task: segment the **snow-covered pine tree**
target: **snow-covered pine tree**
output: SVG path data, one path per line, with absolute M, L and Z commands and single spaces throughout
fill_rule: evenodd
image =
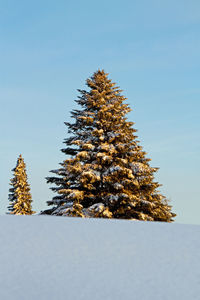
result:
M 9 197 L 10 205 L 8 206 L 8 210 L 10 214 L 23 215 L 31 215 L 35 213 L 32 209 L 32 204 L 31 206 L 32 200 L 29 184 L 28 185 L 26 170 L 26 166 L 22 157 L 22 155 L 21 154 L 17 160 L 17 162 L 16 166 L 12 171 L 14 172 L 14 176 L 11 180 L 10 185 L 12 186 L 9 190 Z
M 71 136 L 65 139 L 66 148 L 61 150 L 67 155 L 67 159 L 61 164 L 61 168 L 51 171 L 57 176 L 51 177 L 47 177 L 47 182 L 56 185 L 50 189 L 58 194 L 51 200 L 46 203 L 55 208 L 50 210 L 54 215 L 68 215 L 86 217 L 94 217 L 117 218 L 172 222 L 175 214 L 171 212 L 171 207 L 166 199 L 157 189 L 159 185 L 154 179 L 154 173 L 158 169 L 150 167 L 149 162 L 151 160 L 145 157 L 146 153 L 142 149 L 135 134 L 137 130 L 133 128 L 133 122 L 127 121 L 126 115 L 130 110 L 129 106 L 124 103 L 125 97 L 121 95 L 121 90 L 109 79 L 107 74 L 102 70 L 98 70 L 91 78 L 86 81 L 89 91 L 79 90 L 80 95 L 76 101 L 82 108 L 81 110 L 72 110 L 72 117 L 76 121 L 73 123 L 65 123 Z

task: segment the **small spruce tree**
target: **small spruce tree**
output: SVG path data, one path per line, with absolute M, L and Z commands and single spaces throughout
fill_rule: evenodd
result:
M 175 214 L 171 212 L 171 207 L 166 199 L 157 189 L 160 185 L 154 181 L 154 173 L 159 169 L 150 167 L 149 163 L 150 159 L 146 157 L 146 153 L 143 151 L 135 134 L 137 130 L 133 128 L 133 122 L 127 121 L 126 115 L 130 110 L 129 106 L 124 103 L 125 97 L 121 95 L 121 90 L 109 79 L 107 74 L 102 70 L 98 70 L 86 81 L 89 91 L 79 89 L 80 95 L 76 101 L 82 108 L 81 110 L 72 110 L 72 116 L 75 120 L 74 124 L 66 122 L 70 136 L 65 139 L 66 148 L 60 150 L 68 156 L 61 164 L 61 168 L 50 171 L 57 175 L 52 177 L 47 177 L 47 182 L 55 185 L 51 188 L 57 195 L 51 200 L 46 203 L 55 209 L 48 210 L 53 214 L 58 215 L 66 215 L 88 217 L 120 218 L 129 219 L 172 222 Z
M 28 184 L 26 172 L 26 166 L 23 159 L 21 155 L 20 155 L 17 161 L 17 165 L 16 166 L 12 171 L 14 172 L 14 176 L 11 180 L 10 185 L 12 186 L 9 190 L 9 197 L 10 205 L 8 206 L 8 210 L 10 214 L 23 215 L 32 215 L 34 212 L 31 205 L 32 201 L 29 184 Z

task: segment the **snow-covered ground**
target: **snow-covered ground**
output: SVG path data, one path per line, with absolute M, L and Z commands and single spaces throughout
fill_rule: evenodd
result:
M 200 226 L 132 221 L 95 219 L 86 219 L 44 216 L 0 216 L 0 299 L 4 300 L 9 299 L 29 300 L 34 299 L 65 299 L 74 300 L 79 299 L 90 300 L 116 300 L 120 299 L 141 300 L 162 300 L 166 299 L 189 300 L 200 299 Z

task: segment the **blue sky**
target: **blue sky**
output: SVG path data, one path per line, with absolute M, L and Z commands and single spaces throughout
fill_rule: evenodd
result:
M 77 89 L 85 87 L 85 80 L 98 68 L 103 69 L 110 74 L 110 78 L 120 86 L 132 109 L 128 119 L 135 122 L 141 144 L 152 160 L 152 166 L 160 167 L 156 179 L 163 184 L 161 190 L 171 201 L 174 210 L 177 214 L 176 222 L 200 224 L 199 212 L 200 206 L 199 177 L 200 157 L 200 88 L 199 84 L 200 66 L 199 54 L 200 50 L 200 1 L 140 1 L 125 0 L 121 1 L 45 1 L 28 1 L 0 0 L 0 95 L 1 161 L 0 184 L 0 213 L 5 213 L 8 205 L 8 198 L 9 181 L 12 176 L 11 170 L 16 164 L 17 157 L 21 152 L 25 160 L 33 198 L 33 206 L 36 211 L 46 208 L 46 201 L 52 198 L 52 194 L 44 178 L 49 175 L 49 170 L 57 168 L 65 157 L 60 151 L 67 133 L 67 129 L 62 122 L 70 120 L 70 111 L 78 106 L 74 101 L 78 95 Z

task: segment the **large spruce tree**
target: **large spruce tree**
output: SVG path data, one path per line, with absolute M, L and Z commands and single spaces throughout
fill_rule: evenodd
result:
M 51 171 L 57 176 L 47 177 L 47 182 L 55 185 L 51 189 L 57 194 L 52 200 L 47 202 L 52 208 L 49 212 L 56 215 L 67 215 L 87 217 L 94 217 L 117 218 L 172 222 L 175 214 L 171 212 L 171 207 L 166 199 L 157 189 L 159 185 L 154 179 L 154 174 L 158 168 L 152 168 L 149 164 L 150 159 L 146 158 L 146 154 L 142 149 L 135 134 L 137 130 L 133 128 L 133 122 L 127 121 L 126 115 L 130 110 L 129 106 L 124 103 L 125 97 L 121 95 L 121 91 L 108 77 L 104 71 L 98 70 L 91 78 L 86 81 L 89 91 L 79 89 L 80 95 L 76 101 L 82 108 L 81 110 L 72 110 L 72 117 L 75 121 L 71 123 L 66 122 L 70 136 L 64 140 L 66 146 L 62 151 L 68 156 L 61 164 L 61 168 Z
M 28 185 L 26 170 L 26 166 L 23 159 L 21 154 L 17 160 L 17 162 L 16 166 L 12 171 L 14 172 L 14 176 L 11 180 L 10 185 L 12 186 L 9 190 L 9 197 L 10 205 L 8 206 L 8 210 L 10 214 L 23 215 L 32 215 L 34 212 L 31 205 L 32 201 L 29 184 Z

